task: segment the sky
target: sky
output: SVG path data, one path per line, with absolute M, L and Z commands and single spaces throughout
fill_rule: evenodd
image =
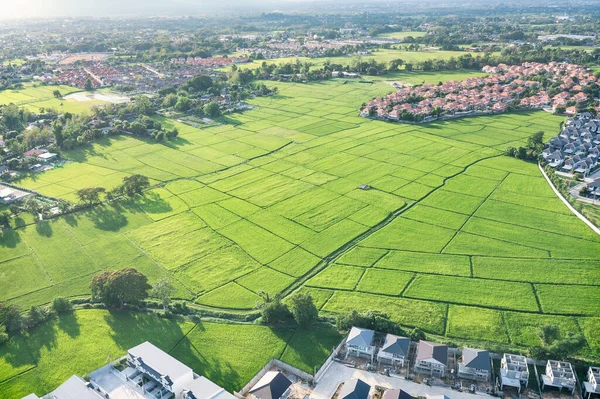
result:
M 201 14 L 205 12 L 224 11 L 238 11 L 246 9 L 263 9 L 267 11 L 273 10 L 283 3 L 291 3 L 301 0 L 193 0 L 0 0 L 0 19 L 12 19 L 50 17 L 75 17 L 88 16 L 102 17 L 153 15 L 159 14 L 170 15 L 180 15 Z

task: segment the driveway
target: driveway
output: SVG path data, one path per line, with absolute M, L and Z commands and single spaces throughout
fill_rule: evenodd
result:
M 407 380 L 403 377 L 389 377 L 375 373 L 348 367 L 338 362 L 333 362 L 311 394 L 309 399 L 330 399 L 335 392 L 340 383 L 352 378 L 360 378 L 371 386 L 376 385 L 388 388 L 397 389 L 402 389 L 415 397 L 422 396 L 430 396 L 445 395 L 453 399 L 474 399 L 478 397 L 482 399 L 493 397 L 484 393 L 473 394 L 455 391 L 449 388 L 432 386 L 432 387 Z

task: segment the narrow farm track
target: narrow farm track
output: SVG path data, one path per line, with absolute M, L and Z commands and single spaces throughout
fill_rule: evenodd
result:
M 337 249 L 326 256 L 323 259 L 317 266 L 308 273 L 297 280 L 294 284 L 283 291 L 283 295 L 287 296 L 292 293 L 312 277 L 324 269 L 330 264 L 355 247 L 361 242 L 386 226 L 412 208 L 420 202 L 428 197 L 438 190 L 444 187 L 447 181 L 464 173 L 470 167 L 484 160 L 498 157 L 501 155 L 495 155 L 478 160 L 466 166 L 459 172 L 445 178 L 442 185 L 432 190 L 426 195 L 418 201 L 416 201 L 393 212 L 380 222 L 363 233 L 342 245 Z

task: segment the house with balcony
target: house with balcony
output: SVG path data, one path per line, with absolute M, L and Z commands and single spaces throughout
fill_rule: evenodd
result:
M 426 374 L 433 376 L 442 377 L 444 376 L 447 370 L 448 360 L 448 346 L 421 340 L 418 344 L 414 368 L 415 373 Z
M 566 389 L 573 394 L 576 386 L 576 379 L 571 363 L 553 360 L 548 360 L 546 366 L 546 371 L 544 375 L 542 375 L 542 389 L 549 387 L 559 388 L 559 391 Z
M 410 339 L 405 337 L 401 337 L 387 333 L 384 343 L 378 352 L 377 357 L 378 362 L 392 365 L 393 366 L 399 365 L 403 368 L 405 359 L 408 355 L 410 344 Z
M 373 344 L 373 340 L 375 332 L 372 330 L 355 327 L 352 327 L 346 339 L 345 348 L 346 346 L 347 355 L 353 355 L 359 357 L 367 357 L 373 362 L 376 348 Z
M 489 352 L 484 350 L 468 348 L 464 348 L 462 352 L 462 356 L 458 364 L 458 376 L 461 378 L 479 381 L 487 381 L 490 379 L 491 369 L 491 360 Z
M 520 393 L 522 386 L 527 387 L 529 379 L 529 371 L 526 357 L 519 355 L 505 353 L 502 358 L 501 363 L 500 374 L 501 378 L 500 385 L 501 391 L 504 386 L 511 386 L 517 388 Z

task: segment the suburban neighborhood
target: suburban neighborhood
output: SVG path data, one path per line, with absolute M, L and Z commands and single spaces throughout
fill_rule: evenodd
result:
M 485 66 L 482 71 L 490 75 L 482 78 L 471 77 L 460 82 L 452 80 L 437 84 L 428 83 L 413 87 L 401 87 L 396 92 L 380 98 L 375 98 L 365 104 L 361 110 L 361 116 L 370 118 L 401 122 L 426 122 L 439 119 L 446 119 L 474 115 L 502 113 L 511 110 L 542 109 L 574 116 L 577 112 L 577 106 L 592 101 L 597 109 L 599 104 L 587 93 L 598 92 L 597 77 L 584 67 L 566 63 L 551 62 L 547 64 L 530 62 L 519 65 L 511 65 Z

